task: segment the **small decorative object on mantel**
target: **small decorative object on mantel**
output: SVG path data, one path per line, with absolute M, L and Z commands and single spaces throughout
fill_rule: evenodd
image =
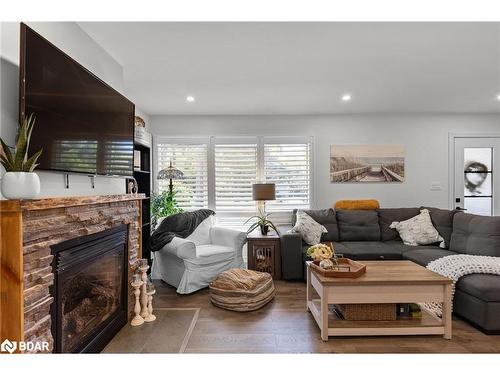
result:
M 140 314 L 141 310 L 140 299 L 140 288 L 143 284 L 141 274 L 136 272 L 133 276 L 133 280 L 132 280 L 131 284 L 134 289 L 135 303 L 134 307 L 134 311 L 135 315 L 130 324 L 133 326 L 139 326 L 143 324 L 144 323 L 144 319 Z
M 327 245 L 322 243 L 312 246 L 307 250 L 307 254 L 313 259 L 311 266 L 313 270 L 326 277 L 357 278 L 366 272 L 366 266 L 350 259 L 344 258 L 342 254 L 336 254 L 333 247 L 333 245 L 330 241 Z
M 143 119 L 139 116 L 135 116 L 134 119 L 134 123 L 136 127 L 145 127 L 145 123 L 144 119 Z
M 32 171 L 38 166 L 37 161 L 42 153 L 42 148 L 30 157 L 28 155 L 30 139 L 35 121 L 35 118 L 32 113 L 30 116 L 24 118 L 18 130 L 18 138 L 13 152 L 1 138 L 0 161 L 6 171 L 2 178 L 1 187 L 2 195 L 8 199 L 32 199 L 37 197 L 40 192 L 40 183 L 39 176 Z

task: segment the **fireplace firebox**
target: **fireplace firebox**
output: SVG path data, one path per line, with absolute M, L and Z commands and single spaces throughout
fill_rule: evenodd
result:
M 55 277 L 52 292 L 54 299 L 51 312 L 52 320 L 52 333 L 54 340 L 54 352 L 59 353 L 100 352 L 111 339 L 127 322 L 128 290 L 127 265 L 128 243 L 128 225 L 122 225 L 97 233 L 76 238 L 55 245 L 51 247 L 54 256 L 53 269 Z

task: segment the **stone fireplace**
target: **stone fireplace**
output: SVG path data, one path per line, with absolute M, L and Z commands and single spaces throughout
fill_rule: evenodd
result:
M 0 257 L 1 261 L 1 296 L 0 305 L 1 321 L 0 340 L 7 338 L 15 341 L 48 342 L 50 351 L 61 352 L 99 351 L 124 323 L 131 318 L 133 307 L 133 297 L 130 285 L 131 276 L 135 270 L 137 258 L 141 256 L 141 205 L 142 195 L 116 195 L 63 198 L 53 198 L 25 201 L 0 201 L 1 225 Z

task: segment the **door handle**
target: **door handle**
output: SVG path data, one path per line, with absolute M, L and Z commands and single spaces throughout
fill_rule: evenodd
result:
M 455 209 L 455 210 L 460 211 L 466 211 L 468 210 L 457 206 Z

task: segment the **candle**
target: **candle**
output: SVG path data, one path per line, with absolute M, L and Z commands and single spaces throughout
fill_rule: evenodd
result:
M 155 291 L 155 287 L 153 283 L 150 281 L 148 281 L 146 285 L 147 291 L 147 293 L 151 293 Z
M 148 266 L 148 262 L 147 259 L 141 259 L 139 260 L 140 264 L 139 262 L 140 267 L 146 267 Z
M 140 283 L 142 282 L 141 278 L 141 274 L 139 273 L 135 273 L 133 276 L 133 283 L 136 284 Z

